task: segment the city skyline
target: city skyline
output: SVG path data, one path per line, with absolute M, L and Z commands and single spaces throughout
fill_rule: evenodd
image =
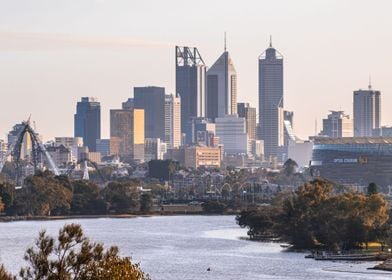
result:
M 352 117 L 352 91 L 366 88 L 368 76 L 372 74 L 373 86 L 383 92 L 383 112 L 382 125 L 392 124 L 392 114 L 385 110 L 386 106 L 392 99 L 388 94 L 392 89 L 389 80 L 387 67 L 392 60 L 390 50 L 392 39 L 386 28 L 390 20 L 387 12 L 392 5 L 387 1 L 380 1 L 377 6 L 361 1 L 332 1 L 316 5 L 309 1 L 299 1 L 294 4 L 288 1 L 266 2 L 253 2 L 246 6 L 230 1 L 225 5 L 208 5 L 202 1 L 188 19 L 182 18 L 184 26 L 178 29 L 172 20 L 164 20 L 178 14 L 165 7 L 163 16 L 151 11 L 160 26 L 150 23 L 136 24 L 140 18 L 138 12 L 144 15 L 151 2 L 159 11 L 162 3 L 149 1 L 132 6 L 123 1 L 111 6 L 105 1 L 65 2 L 56 6 L 47 1 L 38 1 L 33 4 L 26 3 L 24 9 L 10 1 L 4 1 L 0 13 L 0 57 L 2 61 L 0 83 L 0 90 L 8 103 L 1 111 L 0 138 L 4 139 L 11 127 L 31 114 L 45 140 L 60 136 L 71 136 L 73 128 L 71 116 L 74 112 L 74 105 L 82 96 L 97 96 L 102 105 L 102 137 L 107 138 L 109 134 L 109 110 L 120 107 L 121 102 L 132 96 L 131 87 L 152 85 L 165 87 L 167 93 L 174 93 L 175 77 L 173 49 L 175 45 L 195 46 L 200 50 L 207 65 L 211 66 L 223 50 L 223 32 L 227 31 L 228 48 L 235 61 L 238 78 L 238 102 L 249 102 L 253 107 L 257 107 L 257 58 L 268 45 L 269 35 L 272 34 L 274 46 L 281 51 L 285 58 L 285 108 L 295 112 L 295 133 L 302 138 L 314 134 L 314 123 L 317 118 L 319 131 L 321 120 L 329 110 L 343 110 Z M 210 22 L 218 8 L 225 9 L 220 22 L 208 30 L 202 27 Z M 231 19 L 239 9 L 247 15 L 247 19 L 231 23 Z M 378 21 L 362 21 L 370 13 L 377 14 Z M 62 104 L 60 112 L 55 108 L 43 106 L 56 102 Z M 104 24 L 99 21 L 102 14 L 112 22 Z M 202 10 L 203 16 L 201 24 L 194 19 Z M 61 124 L 54 127 L 53 117 Z M 308 106 L 304 107 L 302 101 L 306 98 Z M 312 26 L 306 24 L 312 19 Z M 259 30 L 252 30 L 259 25 Z M 330 28 L 337 25 L 341 28 Z

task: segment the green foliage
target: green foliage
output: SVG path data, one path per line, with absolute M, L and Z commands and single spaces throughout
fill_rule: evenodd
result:
M 273 206 L 269 206 L 254 210 L 242 212 L 236 219 L 240 226 L 249 228 L 249 235 L 269 233 L 281 236 L 288 242 L 299 248 L 313 248 L 321 246 L 332 250 L 354 248 L 371 241 L 378 241 L 383 242 L 388 236 L 387 232 L 390 227 L 387 222 L 389 217 L 389 210 L 386 200 L 379 194 L 366 195 L 359 193 L 347 192 L 337 194 L 333 192 L 333 186 L 329 181 L 316 180 L 305 184 L 296 191 L 294 195 L 289 195 L 283 200 L 276 200 Z
M 179 163 L 171 160 L 151 160 L 148 164 L 150 177 L 155 178 L 162 180 L 170 180 L 172 175 L 179 169 Z
M 149 279 L 148 275 L 145 275 L 138 265 L 132 263 L 130 258 L 126 257 L 125 258 L 118 256 L 118 247 L 111 247 L 106 251 L 102 244 L 90 242 L 88 238 L 84 236 L 81 225 L 72 224 L 63 226 L 56 241 L 53 237 L 47 235 L 44 231 L 40 233 L 34 247 L 29 248 L 26 252 L 25 259 L 30 265 L 20 270 L 20 277 L 24 280 L 42 279 L 65 280 L 71 279 L 76 280 L 98 280 L 111 279 L 116 280 L 125 279 L 140 280 Z
M 138 208 L 138 199 L 137 186 L 130 183 L 111 182 L 102 192 L 103 198 L 107 204 L 107 208 L 109 212 L 113 212 L 118 214 L 122 214 L 129 213 L 133 211 Z
M 74 214 L 84 214 L 88 215 L 95 214 L 104 214 L 106 211 L 106 205 L 102 198 L 101 199 L 100 191 L 97 185 L 91 182 L 83 180 L 78 181 L 74 181 L 72 185 L 73 189 L 73 196 L 71 204 L 71 212 Z
M 72 191 L 62 184 L 62 183 L 58 178 L 53 176 L 49 173 L 39 173 L 39 175 L 27 177 L 25 181 L 25 186 L 21 189 L 15 192 L 15 196 L 12 207 L 12 213 L 19 215 L 34 215 L 38 216 L 53 215 L 63 215 L 68 214 L 71 206 L 72 195 Z
M 210 200 L 202 204 L 203 211 L 206 213 L 211 214 L 223 214 L 225 211 L 227 207 L 228 206 L 224 203 L 223 202 Z
M 146 213 L 151 212 L 153 204 L 153 202 L 152 195 L 149 193 L 143 193 L 140 197 L 140 210 L 142 213 Z

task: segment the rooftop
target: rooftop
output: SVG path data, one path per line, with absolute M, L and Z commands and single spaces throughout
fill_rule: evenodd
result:
M 344 137 L 340 138 L 322 137 L 316 137 L 314 138 L 314 142 L 317 146 L 317 144 L 342 144 L 340 145 L 349 144 L 392 144 L 392 137 Z

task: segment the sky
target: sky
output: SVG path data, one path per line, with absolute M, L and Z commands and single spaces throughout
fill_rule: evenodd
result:
M 300 138 L 305 139 L 310 135 L 321 129 L 321 120 L 327 116 L 329 110 L 343 110 L 352 116 L 352 90 L 367 88 L 370 75 L 373 88 L 381 91 L 382 105 L 382 125 L 392 125 L 392 110 L 388 109 L 392 101 L 392 81 L 391 77 L 392 55 L 392 1 L 388 0 L 267 0 L 199 0 L 195 1 L 163 0 L 0 0 L 0 139 L 4 138 L 13 125 L 27 119 L 31 115 L 37 130 L 47 141 L 56 136 L 73 136 L 73 118 L 76 108 L 76 102 L 83 96 L 95 96 L 101 101 L 102 138 L 109 137 L 109 109 L 121 108 L 121 103 L 133 95 L 133 86 L 164 86 L 168 93 L 175 91 L 175 45 L 197 46 L 207 66 L 211 66 L 223 51 L 223 33 L 227 31 L 227 47 L 236 67 L 238 83 L 238 102 L 248 102 L 256 108 L 258 101 L 258 57 L 268 46 L 271 34 L 274 47 L 284 56 L 284 108 L 294 112 L 294 131 Z

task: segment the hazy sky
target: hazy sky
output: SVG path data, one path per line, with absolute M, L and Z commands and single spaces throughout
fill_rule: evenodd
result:
M 257 105 L 257 77 L 258 57 L 268 45 L 269 35 L 273 35 L 273 45 L 284 55 L 285 95 L 284 107 L 295 112 L 294 127 L 297 135 L 303 138 L 314 134 L 316 118 L 320 130 L 322 118 L 326 116 L 329 110 L 340 109 L 352 115 L 352 91 L 361 88 L 366 88 L 371 73 L 373 87 L 382 91 L 382 124 L 392 126 L 392 111 L 388 108 L 392 101 L 392 82 L 391 77 L 392 55 L 392 1 L 388 0 L 319 0 L 247 0 L 181 0 L 144 0 L 140 1 L 126 0 L 0 0 L 0 138 L 4 138 L 14 124 L 25 119 L 31 114 L 36 123 L 37 129 L 47 140 L 55 136 L 73 136 L 73 117 L 77 101 L 83 96 L 94 96 L 100 98 L 102 109 L 102 137 L 109 137 L 109 109 L 120 108 L 122 102 L 132 95 L 132 87 L 149 85 L 164 86 L 168 92 L 174 92 L 175 83 L 174 62 L 174 45 L 197 46 L 206 62 L 210 67 L 223 50 L 223 32 L 227 30 L 228 46 L 236 68 L 238 77 L 238 101 L 249 101 L 253 106 Z

